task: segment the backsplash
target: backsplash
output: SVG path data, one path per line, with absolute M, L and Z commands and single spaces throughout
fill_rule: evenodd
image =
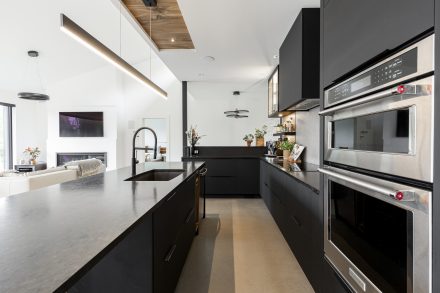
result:
M 303 112 L 296 112 L 296 142 L 306 147 L 304 156 L 304 160 L 309 163 L 319 164 L 319 106 L 309 111 Z

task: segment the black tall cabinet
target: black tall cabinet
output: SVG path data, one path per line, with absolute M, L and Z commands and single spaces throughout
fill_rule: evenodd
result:
M 348 73 L 363 65 L 367 66 L 369 62 L 376 57 L 387 54 L 392 50 L 422 33 L 434 27 L 434 0 L 370 0 L 366 1 L 356 0 L 321 0 L 321 6 L 323 10 L 323 84 L 325 88 Z
M 280 49 L 279 56 L 279 111 L 287 110 L 287 109 L 304 99 L 319 99 L 319 8 L 306 8 L 302 9 L 285 39 Z

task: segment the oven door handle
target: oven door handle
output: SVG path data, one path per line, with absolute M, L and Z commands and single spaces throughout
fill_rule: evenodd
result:
M 330 176 L 353 184 L 367 189 L 371 191 L 379 193 L 386 196 L 390 197 L 399 201 L 415 201 L 415 192 L 410 190 L 397 190 L 391 189 L 364 181 L 351 177 L 321 168 L 317 168 L 319 172 Z
M 328 116 L 328 115 L 340 110 L 356 106 L 390 96 L 397 95 L 417 95 L 430 93 L 429 92 L 430 87 L 426 85 L 412 85 L 408 84 L 406 85 L 401 85 L 372 95 L 337 106 L 319 112 L 319 115 L 324 116 Z

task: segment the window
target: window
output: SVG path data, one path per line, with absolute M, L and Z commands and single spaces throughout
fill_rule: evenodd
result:
M 0 170 L 7 170 L 13 168 L 13 154 L 12 141 L 13 143 L 12 134 L 12 110 L 15 105 L 7 104 L 0 102 Z

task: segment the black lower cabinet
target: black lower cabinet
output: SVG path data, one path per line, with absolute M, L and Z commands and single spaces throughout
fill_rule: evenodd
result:
M 289 175 L 265 162 L 261 160 L 260 165 L 260 194 L 272 215 L 279 228 L 311 284 L 316 292 L 347 292 L 349 291 L 324 259 L 323 240 L 323 227 L 322 198 L 312 190 L 296 180 Z
M 259 182 L 259 158 L 216 158 L 200 159 L 196 157 L 186 158 L 183 161 L 204 161 L 208 170 L 205 179 L 204 193 L 207 197 L 212 196 L 216 197 L 223 196 L 252 196 L 259 195 L 260 191 Z
M 193 176 L 178 190 L 169 196 L 164 204 L 153 215 L 154 239 L 154 292 L 158 292 L 162 293 L 173 292 L 176 286 L 187 255 L 189 251 L 195 231 L 195 176 Z
M 151 214 L 146 216 L 112 248 L 108 251 L 100 261 L 96 264 L 70 288 L 67 292 L 108 293 L 118 292 L 169 293 L 174 292 L 177 283 L 195 234 L 196 209 L 195 200 L 195 184 L 196 176 L 194 175 L 166 197 L 164 202 Z

